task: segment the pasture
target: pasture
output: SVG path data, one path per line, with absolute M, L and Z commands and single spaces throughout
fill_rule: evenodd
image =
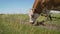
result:
M 42 26 L 43 25 L 36 26 L 29 24 L 29 16 L 26 14 L 0 14 L 0 34 L 60 34 L 60 14 L 54 14 L 50 15 L 54 18 L 51 18 L 54 20 L 50 21 L 50 20 L 43 23 L 46 25 Z M 41 23 L 41 21 L 46 19 L 47 18 L 43 16 L 39 16 L 41 17 L 38 17 L 37 21 L 40 21 Z

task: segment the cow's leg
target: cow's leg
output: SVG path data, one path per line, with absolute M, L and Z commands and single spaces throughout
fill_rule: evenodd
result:
M 37 18 L 39 15 L 38 13 L 33 13 L 31 10 L 29 15 L 30 19 L 29 21 L 32 25 L 33 24 L 35 23 Z
M 49 11 L 47 8 L 46 13 L 47 20 L 50 20 L 48 19 L 52 20 L 50 10 Z
M 49 16 L 50 20 L 52 20 L 52 17 L 50 13 Z

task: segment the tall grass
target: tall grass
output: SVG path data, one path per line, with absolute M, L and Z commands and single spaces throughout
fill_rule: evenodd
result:
M 53 29 L 46 29 L 47 28 L 41 27 L 41 26 L 33 26 L 33 25 L 30 25 L 25 23 L 30 23 L 28 21 L 29 20 L 29 16 L 27 14 L 11 14 L 10 16 L 9 14 L 5 14 L 5 15 L 4 14 L 3 15 L 0 15 L 0 34 L 60 34 L 60 31 L 57 30 L 53 30 Z M 60 27 L 60 19 L 57 19 L 57 20 L 54 17 L 52 22 L 53 22 L 53 24 L 57 24 Z M 54 15 L 54 14 L 52 16 L 54 16 L 55 17 L 59 15 Z M 59 17 L 56 18 L 60 18 L 60 14 Z M 41 16 L 40 18 L 42 18 Z M 56 20 L 54 21 L 54 20 Z M 43 18 L 44 19 L 44 18 Z M 52 24 L 52 23 L 51 23 Z

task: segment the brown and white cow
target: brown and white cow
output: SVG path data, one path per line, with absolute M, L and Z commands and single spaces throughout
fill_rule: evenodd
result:
M 42 13 L 46 13 L 47 18 L 50 18 L 51 20 L 50 11 L 52 8 L 52 7 L 56 7 L 60 6 L 60 0 L 35 0 L 34 4 L 32 8 L 32 9 L 29 14 L 30 18 L 30 22 L 33 24 L 34 24 L 38 16 Z
M 30 11 L 29 15 L 30 19 L 30 23 L 34 24 L 38 16 L 41 14 L 44 7 L 43 2 L 44 4 L 44 0 L 35 0 L 34 4 L 31 11 Z

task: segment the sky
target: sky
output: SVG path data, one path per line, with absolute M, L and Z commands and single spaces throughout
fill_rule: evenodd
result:
M 28 13 L 29 11 L 29 9 L 31 9 L 33 5 L 34 1 L 35 0 L 0 0 L 0 14 L 12 14 L 16 13 L 17 14 L 24 13 Z

